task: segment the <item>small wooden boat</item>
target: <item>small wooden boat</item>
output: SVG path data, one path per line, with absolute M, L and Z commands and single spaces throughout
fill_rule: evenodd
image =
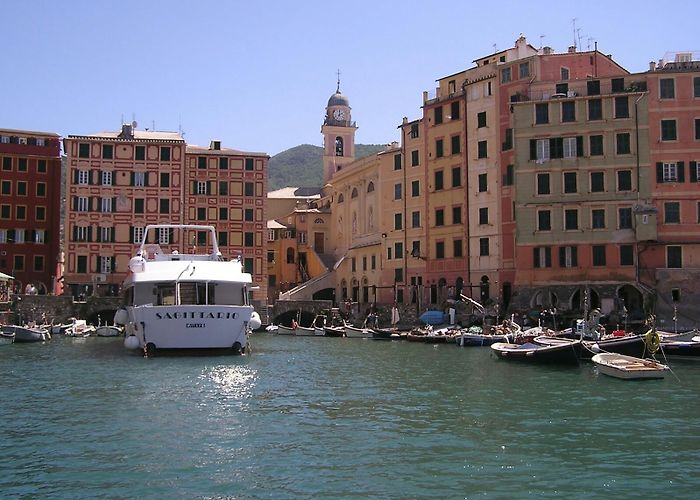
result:
M 111 325 L 103 325 L 95 328 L 95 335 L 99 337 L 113 337 L 122 336 L 123 330 L 119 327 Z
M 394 328 L 372 328 L 372 338 L 375 340 L 399 340 L 406 339 L 407 333 Z
M 695 357 L 700 356 L 700 337 L 694 337 L 699 340 L 661 340 L 660 347 L 665 355 Z
M 513 340 L 513 337 L 500 334 L 496 334 L 472 332 L 468 330 L 463 330 L 456 338 L 456 344 L 463 347 L 472 346 L 489 346 L 497 342 L 506 343 Z
M 329 337 L 345 337 L 345 330 L 344 326 L 325 325 L 324 328 L 324 336 Z
M 315 331 L 314 327 L 309 327 L 297 326 L 294 330 L 294 335 L 299 336 L 315 336 Z
M 293 328 L 289 326 L 283 325 L 278 325 L 276 332 L 279 335 L 295 335 L 295 328 Z
M 523 344 L 501 343 L 495 343 L 490 346 L 493 351 L 499 358 L 512 360 L 527 361 L 537 363 L 562 364 L 579 364 L 581 356 L 582 346 L 580 340 L 569 340 L 553 345 L 545 345 L 532 343 L 528 342 Z
M 666 373 L 671 370 L 668 366 L 653 360 L 640 358 L 614 353 L 600 353 L 592 357 L 592 361 L 596 364 L 599 372 L 609 376 L 624 379 L 660 379 L 665 377 Z
M 372 330 L 368 328 L 358 328 L 351 325 L 345 325 L 345 336 L 352 338 L 372 338 Z
M 49 331 L 44 329 L 35 328 L 18 326 L 19 325 L 6 325 L 2 327 L 2 332 L 8 334 L 14 334 L 14 343 L 20 343 L 41 342 L 52 339 L 51 338 Z

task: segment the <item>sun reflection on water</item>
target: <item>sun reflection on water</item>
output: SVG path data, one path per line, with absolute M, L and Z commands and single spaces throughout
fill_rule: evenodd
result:
M 203 370 L 201 376 L 202 382 L 211 386 L 211 390 L 219 395 L 227 398 L 240 399 L 245 399 L 250 398 L 257 379 L 257 371 L 247 366 L 235 365 L 220 365 Z

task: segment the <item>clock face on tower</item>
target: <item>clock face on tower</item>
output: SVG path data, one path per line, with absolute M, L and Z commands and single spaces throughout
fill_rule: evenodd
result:
M 337 109 L 333 111 L 333 117 L 337 120 L 342 120 L 345 118 L 345 114 L 343 110 L 339 109 Z

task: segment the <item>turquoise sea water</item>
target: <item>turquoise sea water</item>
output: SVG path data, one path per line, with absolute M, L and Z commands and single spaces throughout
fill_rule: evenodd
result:
M 660 381 L 626 382 L 597 374 L 591 363 L 578 368 L 529 366 L 493 358 L 489 349 L 338 338 L 300 338 L 257 333 L 252 337 L 253 353 L 245 357 L 182 357 L 145 359 L 124 351 L 121 339 L 57 338 L 43 345 L 13 345 L 0 348 L 1 397 L 0 498 L 54 498 L 135 497 L 152 498 L 428 498 L 599 497 L 696 498 L 700 491 L 700 362 L 671 360 L 675 375 Z

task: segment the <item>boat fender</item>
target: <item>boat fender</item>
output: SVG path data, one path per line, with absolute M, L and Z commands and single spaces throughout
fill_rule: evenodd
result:
M 655 354 L 658 350 L 660 346 L 660 336 L 655 330 L 651 330 L 645 334 L 645 342 L 646 348 L 651 354 Z
M 132 350 L 138 349 L 139 345 L 139 343 L 138 338 L 134 335 L 130 335 L 125 338 L 124 343 L 125 348 Z
M 232 348 L 235 354 L 242 354 L 242 345 L 240 342 L 237 341 L 233 344 Z
M 253 311 L 251 315 L 251 317 L 249 321 L 249 326 L 251 330 L 256 330 L 260 328 L 262 323 L 261 324 L 261 319 L 259 314 L 255 311 Z
M 121 308 L 116 311 L 116 312 L 114 316 L 114 320 L 113 320 L 116 325 L 124 325 L 128 323 L 128 314 L 126 310 L 127 309 Z
M 595 343 L 591 345 L 590 350 L 595 353 L 601 353 L 602 351 L 598 344 L 596 343 Z

